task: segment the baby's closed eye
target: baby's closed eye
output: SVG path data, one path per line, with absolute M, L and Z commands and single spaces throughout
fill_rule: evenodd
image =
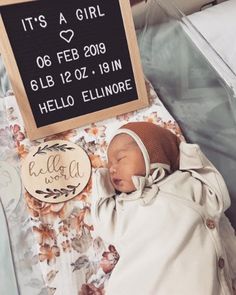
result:
M 127 156 L 125 154 L 124 156 L 118 157 L 117 160 L 118 162 L 126 158 Z

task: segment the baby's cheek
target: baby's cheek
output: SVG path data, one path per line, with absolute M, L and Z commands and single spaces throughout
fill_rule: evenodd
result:
M 128 166 L 129 166 L 128 163 L 119 163 L 118 168 L 119 172 L 123 174 L 123 175 L 127 175 L 129 171 Z
M 133 175 L 128 175 L 126 179 L 128 184 L 131 185 L 133 185 L 133 183 L 132 179 Z
M 133 192 L 135 189 L 136 191 L 136 189 L 132 181 L 131 179 L 127 185 L 127 191 L 129 192 Z

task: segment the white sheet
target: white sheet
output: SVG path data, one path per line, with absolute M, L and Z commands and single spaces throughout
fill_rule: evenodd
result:
M 202 11 L 198 12 L 188 16 L 190 20 L 193 24 L 219 54 L 232 70 L 236 75 L 236 0 L 229 0 L 216 5 Z

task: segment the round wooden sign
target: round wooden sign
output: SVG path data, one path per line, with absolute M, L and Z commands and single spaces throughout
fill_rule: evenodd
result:
M 79 146 L 70 142 L 61 140 L 51 141 L 45 142 L 36 147 L 33 147 L 23 163 L 22 170 L 22 177 L 23 183 L 27 191 L 34 197 L 42 201 L 53 203 L 63 202 L 71 199 L 80 193 L 84 189 L 88 182 L 91 174 L 91 165 L 90 160 L 86 152 Z

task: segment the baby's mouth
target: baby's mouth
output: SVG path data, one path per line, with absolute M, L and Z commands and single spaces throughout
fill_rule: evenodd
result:
M 113 177 L 112 181 L 114 184 L 114 185 L 118 186 L 120 184 L 121 180 L 122 179 L 114 178 Z

